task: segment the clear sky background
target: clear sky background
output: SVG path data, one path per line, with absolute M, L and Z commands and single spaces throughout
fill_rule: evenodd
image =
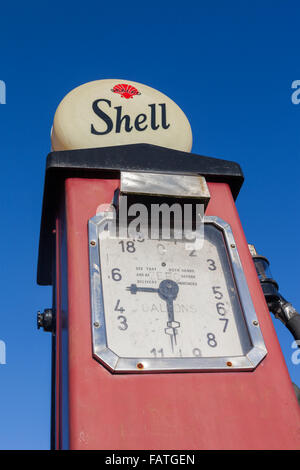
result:
M 299 280 L 300 276 L 299 234 L 300 105 L 291 104 L 292 82 L 300 78 L 299 44 L 300 16 L 299 2 L 291 0 L 250 0 L 122 2 L 118 0 L 110 3 L 98 1 L 81 2 L 74 1 L 6 2 L 1 7 L 0 49 L 0 79 L 5 81 L 7 88 L 7 104 L 0 105 L 1 223 L 0 240 L 1 254 L 0 337 L 7 345 L 7 365 L 0 365 L 0 449 L 49 449 L 50 417 L 50 334 L 36 330 L 36 310 L 51 306 L 51 288 L 36 286 L 36 275 L 39 231 L 46 155 L 50 150 L 50 130 L 55 110 L 62 98 L 73 88 L 88 81 L 107 78 L 120 78 L 145 83 L 165 93 L 183 109 L 190 121 L 194 138 L 193 152 L 235 161 L 241 164 L 246 180 L 236 203 L 248 241 L 255 244 L 259 252 L 270 259 L 272 272 L 279 283 L 282 294 L 300 310 Z M 293 365 L 291 359 L 293 338 L 281 323 L 275 319 L 274 323 L 292 379 L 300 386 L 300 365 Z

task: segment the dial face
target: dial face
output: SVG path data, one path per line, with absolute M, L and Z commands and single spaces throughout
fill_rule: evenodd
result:
M 224 238 L 222 231 L 212 224 L 206 224 L 204 242 L 201 249 L 186 249 L 185 241 L 140 239 L 138 240 L 107 237 L 99 240 L 100 266 L 106 341 L 108 349 L 121 358 L 153 359 L 176 358 L 207 358 L 244 356 L 245 350 L 252 348 L 245 321 Z

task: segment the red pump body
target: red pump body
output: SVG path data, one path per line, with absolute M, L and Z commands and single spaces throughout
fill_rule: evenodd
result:
M 229 184 L 212 181 L 208 183 L 211 198 L 206 213 L 226 220 L 231 226 L 268 353 L 254 371 L 123 374 L 113 374 L 93 358 L 92 353 L 87 220 L 95 215 L 98 205 L 111 202 L 115 190 L 119 185 L 119 179 L 85 178 L 71 176 L 65 179 L 56 211 L 56 305 L 57 321 L 56 344 L 56 380 L 55 407 L 56 449 L 145 449 L 152 450 L 173 449 L 300 449 L 300 416 L 299 407 L 249 250 Z

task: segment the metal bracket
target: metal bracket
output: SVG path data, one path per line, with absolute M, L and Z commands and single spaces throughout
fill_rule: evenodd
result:
M 182 198 L 196 200 L 200 203 L 203 203 L 206 207 L 210 199 L 210 193 L 204 177 L 202 176 L 178 175 L 173 175 L 161 173 L 131 172 L 126 172 L 122 171 L 121 174 L 120 195 L 124 194 L 167 197 L 176 198 Z

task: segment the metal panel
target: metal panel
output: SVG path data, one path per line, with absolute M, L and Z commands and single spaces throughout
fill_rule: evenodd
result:
M 131 358 L 121 357 L 119 361 L 115 351 L 111 351 L 111 355 L 108 355 L 109 347 L 107 336 L 100 265 L 101 265 L 101 239 L 98 234 L 103 233 L 101 228 L 113 219 L 113 214 L 109 212 L 98 214 L 89 220 L 89 248 L 92 322 L 93 340 L 93 350 L 94 356 L 111 370 L 115 372 L 146 372 L 208 370 L 222 370 L 226 371 L 239 370 L 253 370 L 265 356 L 267 352 L 242 267 L 237 248 L 230 225 L 218 217 L 213 216 L 204 218 L 204 224 L 212 224 L 223 233 L 230 262 L 233 273 L 242 310 L 242 316 L 237 316 L 236 321 L 240 340 L 243 345 L 243 356 L 238 356 L 179 358 L 159 358 L 139 357 Z M 246 340 L 249 334 L 250 342 Z M 243 326 L 245 321 L 247 329 Z M 106 237 L 110 235 L 106 232 Z
M 123 172 L 121 174 L 121 179 L 120 192 L 123 193 L 166 196 L 201 199 L 208 203 L 210 198 L 209 190 L 208 189 L 205 178 L 202 176 L 176 175 L 152 173 L 134 172 Z
M 135 374 L 113 374 L 105 367 L 101 367 L 92 354 L 87 223 L 99 205 L 111 202 L 118 181 L 73 178 L 66 182 L 68 250 L 68 284 L 63 286 L 69 299 L 68 315 L 60 327 L 68 330 L 70 339 L 68 350 L 63 349 L 59 359 L 61 363 L 68 362 L 69 386 L 67 402 L 58 394 L 60 415 L 67 406 L 69 415 L 70 449 L 150 449 L 154 450 L 196 449 L 299 449 L 299 407 L 283 356 L 273 326 L 229 187 L 222 183 L 208 183 L 211 199 L 207 209 L 207 215 L 217 215 L 226 220 L 231 226 L 255 309 L 269 354 L 250 374 L 247 370 L 214 373 L 210 371 L 194 372 Z

